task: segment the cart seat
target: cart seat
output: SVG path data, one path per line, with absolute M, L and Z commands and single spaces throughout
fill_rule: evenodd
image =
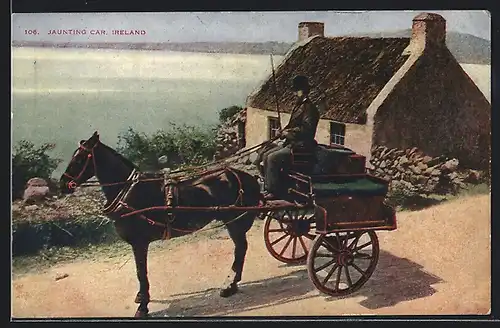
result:
M 347 180 L 313 182 L 313 192 L 317 198 L 322 197 L 338 196 L 342 195 L 365 196 L 385 196 L 388 191 L 388 185 L 374 181 L 366 177 Z

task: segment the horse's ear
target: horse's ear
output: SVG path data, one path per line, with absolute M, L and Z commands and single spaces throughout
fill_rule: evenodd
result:
M 98 139 L 99 139 L 99 135 L 98 131 L 95 131 L 92 137 L 94 137 Z

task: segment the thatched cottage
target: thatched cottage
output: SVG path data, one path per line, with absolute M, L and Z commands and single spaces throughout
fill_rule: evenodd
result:
M 461 167 L 487 168 L 490 157 L 490 127 L 491 105 L 479 89 L 452 55 L 445 44 L 446 32 L 446 23 L 444 18 L 437 14 L 423 13 L 413 19 L 411 38 L 324 37 L 324 23 L 304 22 L 299 24 L 299 40 L 289 51 L 275 72 L 283 127 L 288 122 L 289 114 L 295 100 L 290 87 L 290 80 L 297 74 L 307 75 L 314 89 L 310 98 L 317 103 L 322 114 L 316 137 L 318 142 L 326 144 L 342 144 L 369 158 L 376 146 L 405 150 L 416 147 L 425 155 L 432 157 L 443 155 L 459 159 Z M 276 101 L 272 76 L 271 76 L 248 97 L 246 105 L 245 144 L 248 148 L 274 136 L 277 126 Z

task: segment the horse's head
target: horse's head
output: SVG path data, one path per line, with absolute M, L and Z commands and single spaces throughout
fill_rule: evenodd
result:
M 68 194 L 74 192 L 76 187 L 95 175 L 95 164 L 94 149 L 100 144 L 97 130 L 88 140 L 81 140 L 70 161 L 65 171 L 59 180 L 61 192 Z

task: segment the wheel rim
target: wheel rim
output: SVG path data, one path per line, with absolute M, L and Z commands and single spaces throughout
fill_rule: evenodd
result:
M 308 253 L 315 237 L 313 233 L 315 226 L 314 217 L 306 211 L 281 211 L 277 212 L 271 212 L 267 214 L 264 229 L 264 238 L 266 247 L 270 254 L 276 259 L 284 263 L 293 264 L 304 262 L 307 258 Z
M 362 231 L 360 232 L 336 233 L 328 236 L 322 235 L 317 236 L 308 256 L 308 273 L 310 278 L 313 283 L 321 292 L 334 296 L 340 296 L 349 294 L 354 292 L 367 282 L 374 271 L 378 261 L 379 253 L 379 248 L 378 239 L 374 231 Z

